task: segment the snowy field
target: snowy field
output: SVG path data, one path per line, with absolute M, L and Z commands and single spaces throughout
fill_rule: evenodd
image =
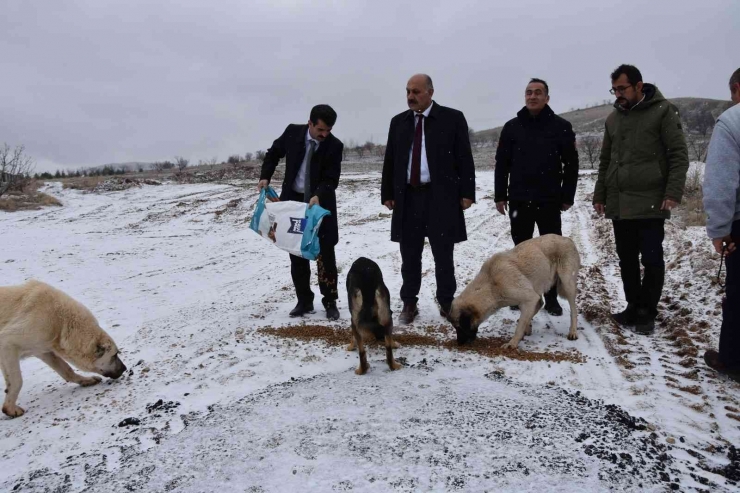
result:
M 590 203 L 594 174 L 582 174 L 575 207 L 563 215 L 563 232 L 577 243 L 584 264 L 579 281 L 579 340 L 567 341 L 568 318 L 539 313 L 533 321 L 533 333 L 520 343 L 521 355 L 491 355 L 454 347 L 454 330 L 438 315 L 431 251 L 426 247 L 419 317 L 413 325 L 394 329 L 399 336 L 437 338 L 440 345 L 405 344 L 394 352 L 405 368 L 389 373 L 380 347 L 369 347 L 370 372 L 356 377 L 357 354 L 323 341 L 275 336 L 284 327 L 301 323 L 338 328 L 350 339 L 344 278 L 355 258 L 366 255 L 381 265 L 396 316 L 401 312 L 399 246 L 389 241 L 390 217 L 379 201 L 379 172 L 345 170 L 338 191 L 340 242 L 337 247 L 341 320 L 327 323 L 322 309 L 299 322 L 286 316 L 295 303 L 288 256 L 246 228 L 256 194 L 256 183 L 145 186 L 120 192 L 89 194 L 50 186 L 47 192 L 62 200 L 64 207 L 0 215 L 0 277 L 4 286 L 35 278 L 60 288 L 87 306 L 116 341 L 129 370 L 121 379 L 86 388 L 66 383 L 38 359 L 23 360 L 24 384 L 18 403 L 27 413 L 19 419 L 0 418 L 0 491 L 51 492 L 174 491 L 496 491 L 500 492 L 689 491 L 737 491 L 740 472 L 740 386 L 707 369 L 700 358 L 707 347 L 716 348 L 721 317 L 721 291 L 713 281 L 719 262 L 701 228 L 683 229 L 676 220 L 667 222 L 665 247 L 668 270 L 659 328 L 650 338 L 615 327 L 606 315 L 625 306 L 609 221 L 594 216 Z M 478 202 L 466 212 L 469 240 L 455 247 L 458 293 L 492 253 L 513 247 L 507 218 L 494 211 L 492 170 L 477 172 Z M 518 313 L 505 308 L 480 327 L 481 340 L 512 336 Z M 118 426 L 131 417 L 139 424 Z M 525 355 L 536 353 L 543 357 L 530 361 Z M 317 309 L 321 298 L 314 279 Z

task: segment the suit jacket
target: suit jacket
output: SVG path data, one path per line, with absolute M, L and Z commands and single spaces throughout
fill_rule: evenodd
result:
M 334 245 L 338 244 L 338 230 L 336 200 L 335 192 L 340 178 L 343 143 L 331 134 L 318 146 L 311 159 L 310 177 L 311 195 L 316 195 L 319 199 L 320 206 L 330 211 L 331 215 L 324 219 L 318 234 L 322 241 Z M 280 200 L 285 200 L 296 195 L 292 187 L 305 156 L 306 148 L 306 135 L 309 125 L 290 124 L 266 153 L 261 170 L 260 179 L 270 180 L 280 159 L 286 157 L 286 168 L 280 196 Z
M 427 237 L 437 239 L 447 239 L 455 243 L 467 240 L 464 215 L 459 199 L 466 198 L 475 201 L 475 173 L 467 123 L 462 112 L 454 109 L 440 106 L 435 101 L 424 124 L 426 154 L 430 173 L 432 200 L 432 215 L 435 219 L 427 224 Z M 382 175 L 381 202 L 395 200 L 391 228 L 391 241 L 403 241 L 403 219 L 405 198 L 407 191 L 407 173 L 410 151 L 413 144 L 415 125 L 414 112 L 409 110 L 397 115 L 391 120 Z

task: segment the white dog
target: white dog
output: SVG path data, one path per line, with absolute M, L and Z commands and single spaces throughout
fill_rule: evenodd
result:
M 95 385 L 101 381 L 101 377 L 86 377 L 76 374 L 66 361 L 70 362 L 80 370 L 96 373 L 112 378 L 119 378 L 127 368 L 118 357 L 118 348 L 109 335 L 101 328 L 93 315 L 85 307 L 62 292 L 36 280 L 18 286 L 0 287 L 0 364 L 6 385 L 6 396 L 1 412 L 11 417 L 18 417 L 24 414 L 24 410 L 15 404 L 23 383 L 20 366 L 20 359 L 30 356 L 38 357 L 52 368 L 66 381 L 85 386 Z

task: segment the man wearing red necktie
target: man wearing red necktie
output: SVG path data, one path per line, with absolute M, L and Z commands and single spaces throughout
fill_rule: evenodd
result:
M 424 240 L 428 237 L 434 259 L 437 286 L 436 295 L 442 317 L 447 317 L 456 289 L 453 252 L 455 243 L 467 240 L 463 210 L 469 208 L 475 200 L 475 173 L 466 120 L 462 112 L 439 105 L 431 99 L 434 92 L 432 79 L 423 73 L 412 76 L 406 85 L 407 103 L 410 110 L 397 115 L 391 120 L 382 176 L 381 201 L 393 214 L 391 226 L 391 240 L 400 243 L 403 283 L 400 294 L 404 304 L 400 319 L 401 324 L 411 323 L 418 314 L 418 294 L 420 290 Z

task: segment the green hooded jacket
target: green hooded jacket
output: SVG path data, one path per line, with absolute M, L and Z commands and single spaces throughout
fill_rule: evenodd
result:
M 615 103 L 615 110 L 606 119 L 598 176 L 594 191 L 593 203 L 605 204 L 607 219 L 670 218 L 670 211 L 660 209 L 664 199 L 681 202 L 689 164 L 687 148 L 678 111 L 675 105 L 666 100 L 653 84 L 643 84 L 644 99 L 629 109 L 624 109 Z

